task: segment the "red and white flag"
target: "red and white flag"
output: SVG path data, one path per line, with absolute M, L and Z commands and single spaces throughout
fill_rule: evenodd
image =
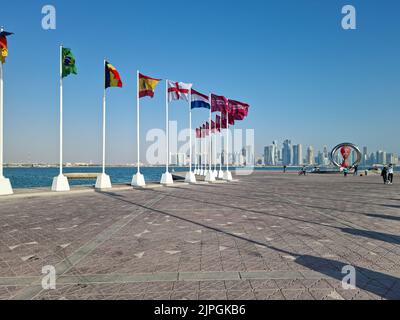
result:
M 189 102 L 191 87 L 192 89 L 192 84 L 185 83 L 179 82 L 175 82 L 168 80 L 168 96 L 169 102 L 173 101 L 174 100 L 184 100 L 188 102 Z

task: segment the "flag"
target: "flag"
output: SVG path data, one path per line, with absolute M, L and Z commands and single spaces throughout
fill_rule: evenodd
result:
M 139 73 L 139 97 L 142 98 L 146 96 L 148 96 L 152 98 L 154 97 L 154 91 L 156 87 L 161 80 L 162 79 L 157 79 L 146 76 Z
M 193 89 L 191 89 L 191 107 L 192 109 L 197 108 L 203 108 L 210 109 L 209 97 Z
M 211 121 L 211 132 L 214 133 L 216 132 L 216 124 L 212 119 Z
M 221 132 L 221 117 L 218 115 L 216 115 L 216 130 L 219 132 Z
M 173 100 L 184 100 L 188 102 L 189 102 L 189 97 L 192 84 L 190 84 L 179 82 L 168 81 L 168 98 L 170 103 Z
M 208 122 L 206 126 L 206 124 L 203 124 L 202 129 L 203 133 L 203 137 L 209 136 L 208 135 L 208 126 L 207 128 L 208 124 Z
M 68 48 L 62 48 L 62 62 L 61 60 L 62 66 L 62 78 L 66 77 L 71 74 L 77 74 L 76 62 L 74 57 L 70 49 Z
M 229 106 L 229 112 L 235 120 L 243 120 L 248 114 L 249 105 L 248 104 L 233 100 L 229 100 L 228 104 Z
M 225 129 L 227 128 L 226 121 L 227 123 L 226 117 L 226 113 L 222 113 L 222 121 L 223 127 L 221 127 Z M 233 116 L 229 113 L 228 116 L 228 121 L 229 125 L 233 125 L 235 124 L 235 120 Z
M 223 96 L 219 96 L 212 94 L 211 97 L 211 112 L 226 112 L 228 109 L 228 99 Z
M 105 61 L 105 88 L 114 87 L 119 87 L 121 88 L 123 86 L 120 75 L 119 74 L 115 67 L 110 64 L 109 62 Z
M 0 34 L 0 60 L 4 65 L 7 55 L 8 57 L 7 35 L 8 36 L 14 34 L 9 32 L 3 31 L 1 31 Z
M 201 128 L 196 128 L 196 138 L 201 138 L 202 137 L 201 134 Z

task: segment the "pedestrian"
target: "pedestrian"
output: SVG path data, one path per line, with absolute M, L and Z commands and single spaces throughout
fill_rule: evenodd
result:
M 354 176 L 358 176 L 358 165 L 355 165 L 354 170 Z
M 287 166 L 285 164 L 283 167 L 283 172 L 286 173 Z
M 384 166 L 381 173 L 382 179 L 383 177 L 384 184 L 387 184 L 388 171 L 386 166 Z
M 348 169 L 346 168 L 344 168 L 343 171 L 344 177 L 347 177 L 348 173 Z
M 393 184 L 393 180 L 394 172 L 393 164 L 390 164 L 388 168 L 387 175 L 388 175 L 387 180 L 388 180 L 388 184 Z

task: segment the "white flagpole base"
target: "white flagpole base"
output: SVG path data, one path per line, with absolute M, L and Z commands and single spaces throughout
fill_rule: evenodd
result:
M 98 175 L 95 186 L 95 188 L 99 190 L 112 189 L 112 185 L 111 183 L 110 176 L 106 174 L 102 174 Z
M 198 182 L 196 180 L 195 174 L 193 172 L 189 172 L 186 174 L 185 181 L 187 183 L 194 183 Z
M 208 170 L 206 175 L 205 180 L 207 182 L 214 182 L 215 180 L 215 176 L 213 174 L 212 170 Z
M 146 185 L 144 175 L 140 173 L 135 174 L 132 179 L 131 185 L 135 187 L 144 187 Z
M 3 195 L 12 195 L 13 193 L 12 187 L 9 179 L 8 179 L 4 177 L 0 177 L 0 196 Z
M 231 181 L 233 180 L 232 175 L 230 171 L 225 171 L 223 175 L 223 179 L 227 181 Z
M 218 171 L 218 177 L 217 175 L 218 179 L 223 179 L 224 175 L 223 171 L 221 170 Z
M 169 185 L 173 184 L 173 178 L 171 173 L 169 172 L 167 172 L 162 175 L 160 183 L 164 185 Z
M 70 189 L 67 177 L 65 177 L 65 176 L 61 174 L 59 175 L 53 179 L 53 181 L 51 190 L 55 192 L 63 192 L 70 191 Z
M 204 171 L 202 168 L 199 173 L 200 176 L 204 176 Z
M 215 169 L 214 168 L 213 174 L 216 179 L 218 176 L 218 171 Z

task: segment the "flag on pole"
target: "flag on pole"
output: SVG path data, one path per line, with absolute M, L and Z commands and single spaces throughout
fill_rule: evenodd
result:
M 216 132 L 216 124 L 212 119 L 211 121 L 211 132 L 214 133 Z
M 228 109 L 228 99 L 223 96 L 219 96 L 212 94 L 211 97 L 211 112 L 226 112 Z
M 115 67 L 110 64 L 110 63 L 106 61 L 105 64 L 105 88 L 114 87 L 118 87 L 122 88 L 123 85 L 122 82 L 121 78 L 118 72 Z
M 203 124 L 202 128 L 203 136 L 204 137 L 208 136 L 208 133 L 206 124 Z
M 62 78 L 66 77 L 71 74 L 77 74 L 76 62 L 73 54 L 72 53 L 71 49 L 67 48 L 62 48 Z
M 6 59 L 8 55 L 7 36 L 11 35 L 14 33 L 3 31 L 1 31 L 0 34 L 0 62 L 4 64 Z
M 173 101 L 174 100 L 184 100 L 188 102 L 189 102 L 189 97 L 192 85 L 187 83 L 169 81 L 168 79 L 168 96 L 169 102 Z
M 222 113 L 222 126 L 223 124 L 222 128 L 226 129 L 227 127 L 226 121 L 227 123 L 226 117 L 226 113 Z M 229 125 L 233 125 L 235 124 L 235 120 L 233 116 L 229 113 L 228 116 L 228 121 Z
M 248 111 L 250 106 L 248 104 L 233 100 L 229 100 L 229 112 L 235 120 L 242 120 L 248 115 Z
M 216 124 L 216 130 L 219 132 L 221 132 L 221 117 L 218 115 L 216 115 L 216 122 L 215 120 Z
M 203 108 L 210 109 L 209 97 L 193 89 L 191 89 L 191 107 L 192 109 L 197 108 Z
M 152 98 L 154 97 L 154 91 L 156 87 L 161 80 L 162 79 L 157 79 L 146 76 L 139 73 L 139 98 L 142 98 L 148 96 Z
M 196 138 L 201 138 L 202 137 L 201 134 L 201 128 L 196 128 Z

